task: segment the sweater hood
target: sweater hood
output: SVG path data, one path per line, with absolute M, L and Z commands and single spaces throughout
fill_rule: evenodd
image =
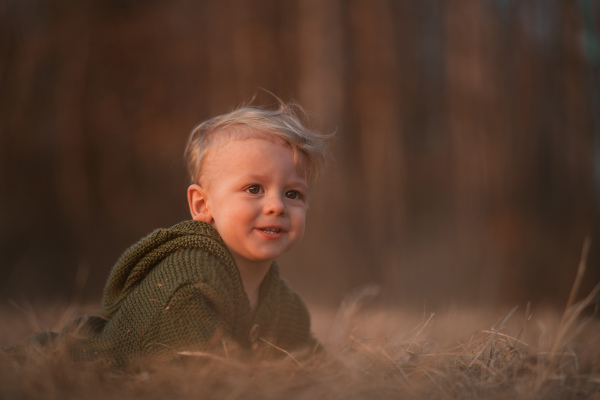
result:
M 172 253 L 185 249 L 194 248 L 199 248 L 209 252 L 222 262 L 233 274 L 237 274 L 237 267 L 218 232 L 208 223 L 196 221 L 184 221 L 168 229 L 160 229 L 156 230 L 125 251 L 112 269 L 105 286 L 101 309 L 101 313 L 104 318 L 110 319 L 119 308 L 125 299 L 160 261 Z

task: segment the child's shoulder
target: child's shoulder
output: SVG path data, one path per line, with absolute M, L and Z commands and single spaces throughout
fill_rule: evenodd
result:
M 202 222 L 190 220 L 179 223 L 169 228 L 157 229 L 126 250 L 114 266 L 111 274 L 124 275 L 128 276 L 137 269 L 136 274 L 144 275 L 150 269 L 170 255 L 186 250 L 196 250 L 213 255 L 221 261 L 227 263 L 233 262 L 226 246 L 217 231 L 209 224 Z
M 105 287 L 103 299 L 103 316 L 109 317 L 116 312 L 126 297 L 130 295 L 133 290 L 147 284 L 154 284 L 158 287 L 166 289 L 171 286 L 178 286 L 185 282 L 192 282 L 201 278 L 216 279 L 215 271 L 232 272 L 235 265 L 225 245 L 216 230 L 208 224 L 196 221 L 185 221 L 168 228 L 156 230 L 125 251 L 113 268 L 109 276 Z

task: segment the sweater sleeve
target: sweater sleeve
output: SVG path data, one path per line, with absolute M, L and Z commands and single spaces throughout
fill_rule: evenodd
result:
M 231 302 L 226 301 L 229 291 L 221 276 L 223 269 L 218 259 L 209 253 L 193 249 L 182 249 L 171 254 L 156 265 L 137 287 L 133 289 L 107 324 L 104 330 L 96 339 L 92 339 L 90 344 L 97 342 L 98 353 L 103 354 L 121 364 L 134 356 L 171 357 L 182 351 L 200 351 L 218 345 L 222 337 L 231 334 Z
M 227 310 L 216 291 L 200 282 L 195 284 L 190 283 L 180 286 L 167 301 L 165 306 L 158 314 L 144 337 L 142 344 L 142 353 L 153 356 L 160 354 L 170 353 L 174 356 L 177 352 L 186 351 L 201 351 L 219 346 L 223 337 L 230 335 L 230 329 L 224 319 Z
M 219 345 L 222 338 L 231 335 L 231 318 L 233 312 L 227 280 L 223 278 L 224 268 L 216 258 L 207 252 L 190 249 L 177 252 L 165 259 L 153 273 L 146 278 L 160 304 L 148 326 L 141 344 L 142 354 L 151 355 L 165 352 L 196 351 L 205 350 Z

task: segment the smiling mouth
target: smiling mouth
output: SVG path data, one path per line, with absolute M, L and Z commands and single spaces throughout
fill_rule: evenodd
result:
M 282 229 L 278 228 L 274 228 L 271 227 L 267 228 L 260 228 L 258 229 L 268 234 L 277 234 L 282 232 Z

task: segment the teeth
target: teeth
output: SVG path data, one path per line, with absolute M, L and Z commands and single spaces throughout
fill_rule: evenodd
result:
M 280 229 L 274 228 L 266 228 L 261 230 L 263 231 L 270 234 L 275 234 L 280 232 Z

